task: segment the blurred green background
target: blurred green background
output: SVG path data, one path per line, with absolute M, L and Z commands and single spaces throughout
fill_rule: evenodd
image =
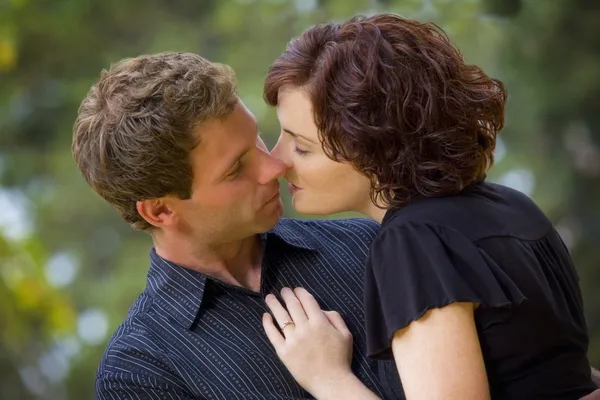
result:
M 275 114 L 262 101 L 262 83 L 268 67 L 290 39 L 315 22 L 386 11 L 438 23 L 453 38 L 470 62 L 482 65 L 488 73 L 505 81 L 510 92 L 507 123 L 497 147 L 497 163 L 489 179 L 512 186 L 532 196 L 553 220 L 573 254 L 580 275 L 591 337 L 590 360 L 600 367 L 600 293 L 593 288 L 600 283 L 600 28 L 600 6 L 597 0 L 295 0 L 145 0 L 0 0 L 0 395 L 2 399 L 91 399 L 96 368 L 109 336 L 125 316 L 129 306 L 144 286 L 150 237 L 132 230 L 86 186 L 70 156 L 71 129 L 79 103 L 102 69 L 124 57 L 167 50 L 190 51 L 230 65 L 237 71 L 241 97 L 256 115 L 268 145 L 273 146 L 279 133 Z M 296 216 L 284 189 L 287 216 Z

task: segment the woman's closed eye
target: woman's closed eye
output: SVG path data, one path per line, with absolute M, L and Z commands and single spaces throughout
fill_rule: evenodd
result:
M 309 153 L 309 151 L 298 148 L 300 147 L 295 146 L 294 148 L 294 152 L 301 156 L 303 156 Z

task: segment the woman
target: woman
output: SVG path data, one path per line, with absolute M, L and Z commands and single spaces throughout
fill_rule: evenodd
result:
M 365 303 L 368 350 L 371 357 L 395 360 L 398 373 L 391 374 L 390 389 L 411 399 L 577 399 L 594 391 L 587 355 L 588 339 L 577 275 L 567 250 L 551 223 L 529 198 L 511 189 L 484 181 L 492 163 L 497 133 L 503 128 L 506 94 L 502 83 L 487 76 L 478 66 L 468 65 L 439 28 L 385 13 L 368 18 L 357 17 L 341 24 L 326 24 L 313 27 L 294 40 L 270 68 L 265 84 L 266 103 L 276 107 L 282 134 L 273 152 L 290 166 L 287 177 L 295 208 L 300 212 L 314 215 L 356 210 L 382 223 L 381 231 L 372 245 L 365 276 Z M 265 313 L 264 327 L 279 356 L 299 382 L 318 399 L 376 398 L 350 373 L 351 340 L 342 321 L 320 310 L 317 303 L 306 291 L 285 289 L 282 294 L 286 308 L 271 294 L 265 299 L 282 331 L 277 329 L 271 316 Z

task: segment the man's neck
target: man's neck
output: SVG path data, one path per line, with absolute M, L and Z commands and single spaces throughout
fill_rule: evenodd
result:
M 259 236 L 255 235 L 245 239 L 226 243 L 215 244 L 211 243 L 203 243 L 199 240 L 161 237 L 155 237 L 154 244 L 156 252 L 160 257 L 184 267 L 198 272 L 231 285 L 243 287 L 256 292 L 260 291 L 261 266 L 262 262 L 262 248 Z

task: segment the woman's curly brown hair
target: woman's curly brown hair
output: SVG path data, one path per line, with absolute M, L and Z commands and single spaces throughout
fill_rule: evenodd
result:
M 290 43 L 284 53 L 271 65 L 264 86 L 264 98 L 269 105 L 277 106 L 279 91 L 286 86 L 306 89 L 312 102 L 315 121 L 326 153 L 332 160 L 349 162 L 371 179 L 373 202 L 390 207 L 403 206 L 416 196 L 434 197 L 454 194 L 483 177 L 493 162 L 496 136 L 503 127 L 506 95 L 503 83 L 489 77 L 477 66 L 468 64 L 439 27 L 430 23 L 422 23 L 391 14 L 381 14 L 370 17 L 357 16 L 341 24 L 330 23 L 314 26 Z

